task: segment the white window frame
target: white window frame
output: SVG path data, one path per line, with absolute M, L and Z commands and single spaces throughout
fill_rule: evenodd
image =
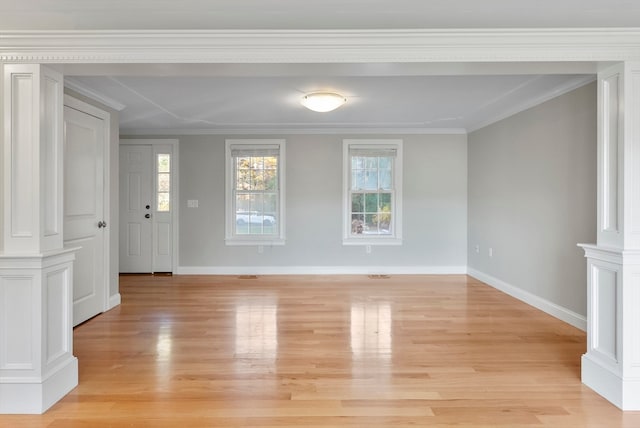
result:
M 343 245 L 402 245 L 402 179 L 403 141 L 399 139 L 344 139 L 343 144 L 343 214 L 342 218 L 343 228 Z M 396 150 L 396 156 L 394 160 L 392 176 L 393 184 L 393 198 L 391 235 L 352 235 L 351 230 L 351 178 L 352 180 L 350 148 L 380 150 L 389 149 Z
M 270 245 L 285 245 L 285 164 L 285 139 L 228 139 L 225 143 L 225 163 L 226 167 L 225 180 L 225 245 Z M 278 226 L 278 235 L 238 235 L 234 234 L 234 227 L 236 218 L 233 187 L 235 180 L 234 173 L 235 169 L 231 150 L 232 146 L 246 145 L 247 147 L 266 146 L 278 146 L 278 214 L 277 218 Z

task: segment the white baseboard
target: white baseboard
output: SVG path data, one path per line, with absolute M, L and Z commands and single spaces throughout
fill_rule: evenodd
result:
M 587 325 L 587 321 L 585 317 L 570 310 L 505 282 L 501 280 L 479 271 L 472 268 L 468 267 L 468 275 L 485 283 L 509 295 L 549 314 L 581 330 L 586 331 Z
M 121 297 L 120 293 L 116 293 L 116 294 L 109 297 L 108 306 L 107 310 L 113 309 L 115 307 L 121 304 Z
M 342 275 L 355 274 L 353 275 L 384 274 L 390 275 L 413 274 L 445 275 L 454 274 L 466 274 L 467 270 L 466 266 L 245 266 L 179 266 L 176 273 L 183 275 L 303 275 Z

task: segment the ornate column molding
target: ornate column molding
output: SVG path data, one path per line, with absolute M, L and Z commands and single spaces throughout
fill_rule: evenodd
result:
M 491 62 L 518 61 L 609 61 L 640 60 L 640 28 L 619 29 L 521 29 L 433 30 L 286 30 L 151 31 L 0 31 L 0 61 L 14 62 L 67 63 L 87 62 L 92 63 L 115 62 L 142 63 L 334 63 L 391 62 Z
M 62 198 L 63 178 L 62 173 L 63 125 L 62 111 L 63 95 L 63 76 L 56 71 L 34 64 L 12 64 L 4 66 L 4 91 L 3 188 L 4 192 L 3 217 L 3 251 L 8 254 L 25 253 L 35 254 L 62 248 L 63 244 L 62 225 Z
M 2 107 L 3 136 L 2 211 L 2 245 L 0 251 L 0 379 L 0 413 L 42 413 L 76 386 L 78 381 L 77 359 L 73 355 L 72 293 L 74 249 L 63 249 L 62 189 L 63 123 L 63 75 L 49 68 L 38 64 L 6 64 L 0 67 L 3 76 Z
M 640 209 L 640 103 L 640 62 L 625 62 L 608 68 L 598 74 L 598 198 L 597 245 L 583 245 L 588 265 L 588 334 L 587 352 L 582 359 L 582 379 L 584 383 L 624 410 L 640 410 L 640 311 Z

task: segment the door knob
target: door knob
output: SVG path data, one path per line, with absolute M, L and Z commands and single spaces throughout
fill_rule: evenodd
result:
M 99 221 L 98 224 L 98 228 L 106 228 L 107 224 L 105 221 Z
M 145 207 L 146 209 L 150 209 L 150 205 L 146 205 Z
M 145 214 L 145 218 L 149 219 L 151 216 L 150 214 Z

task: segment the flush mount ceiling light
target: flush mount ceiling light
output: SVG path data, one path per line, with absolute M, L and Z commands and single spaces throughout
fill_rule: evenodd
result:
M 347 101 L 345 97 L 337 93 L 325 92 L 316 92 L 305 95 L 300 102 L 305 107 L 316 112 L 328 112 L 336 109 L 342 105 Z

